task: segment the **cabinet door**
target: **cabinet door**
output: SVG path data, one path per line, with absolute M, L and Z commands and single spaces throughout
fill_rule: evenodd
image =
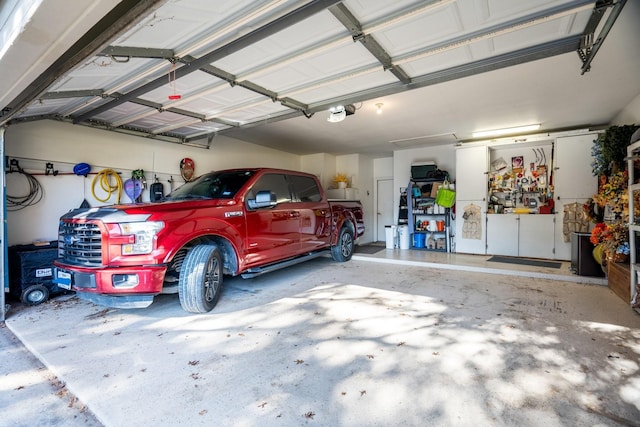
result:
M 554 193 L 556 200 L 569 199 L 588 199 L 597 192 L 597 178 L 591 174 L 592 168 L 591 164 L 593 160 L 591 153 L 593 142 L 598 136 L 598 134 L 588 134 L 575 136 L 562 137 L 556 138 L 555 147 L 553 179 L 555 187 Z
M 487 214 L 487 254 L 492 255 L 518 256 L 518 231 L 519 215 L 505 214 Z
M 456 204 L 455 235 L 455 252 L 459 253 L 478 254 L 482 255 L 486 253 L 486 202 L 478 200 L 476 201 L 462 201 L 458 200 Z M 464 219 L 465 208 L 474 206 L 479 208 L 480 214 L 480 219 L 474 221 L 474 225 Z M 474 232 L 470 233 L 468 229 L 470 225 L 474 226 Z
M 519 250 L 518 255 L 522 257 L 554 259 L 554 215 L 541 215 L 535 214 L 533 215 L 520 215 L 519 228 Z
M 482 201 L 486 200 L 487 188 L 487 178 L 486 173 L 488 169 L 488 150 L 486 146 L 475 146 L 473 147 L 465 147 L 456 149 L 456 171 L 455 180 L 456 200 L 475 200 Z

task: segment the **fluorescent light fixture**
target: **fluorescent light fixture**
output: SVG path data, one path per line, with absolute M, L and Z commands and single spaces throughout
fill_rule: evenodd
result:
M 472 135 L 475 139 L 476 138 L 495 136 L 508 135 L 526 132 L 534 131 L 539 129 L 541 125 L 539 124 L 531 124 L 533 125 L 528 125 L 509 128 L 481 131 L 473 132 Z

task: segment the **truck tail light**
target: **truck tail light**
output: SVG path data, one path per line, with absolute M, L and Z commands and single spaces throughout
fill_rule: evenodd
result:
M 164 222 L 160 221 L 155 222 L 152 221 L 148 222 L 119 223 L 120 230 L 123 236 L 133 236 L 133 242 L 122 244 L 122 255 L 135 255 L 151 253 L 154 248 L 154 239 L 158 232 L 164 228 Z

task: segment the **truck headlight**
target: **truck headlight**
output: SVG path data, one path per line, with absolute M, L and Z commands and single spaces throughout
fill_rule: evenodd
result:
M 154 239 L 158 232 L 163 229 L 165 223 L 161 221 L 149 222 L 118 223 L 122 234 L 133 237 L 133 242 L 124 244 L 122 246 L 122 255 L 130 255 L 147 254 L 152 252 L 153 248 Z

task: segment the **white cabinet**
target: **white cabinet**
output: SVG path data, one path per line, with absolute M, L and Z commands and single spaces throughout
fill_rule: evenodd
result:
M 481 200 L 470 201 L 460 200 L 456 200 L 455 240 L 455 252 L 459 253 L 474 254 L 478 254 L 482 255 L 486 253 L 486 202 Z M 473 211 L 473 214 L 465 218 L 465 214 Z
M 464 147 L 456 149 L 456 175 L 455 179 L 456 189 L 456 201 L 475 200 L 479 200 L 484 201 L 487 194 L 487 188 L 486 175 L 488 168 L 488 148 L 483 145 L 478 146 Z
M 556 138 L 554 149 L 554 158 L 553 181 L 555 188 L 555 210 L 556 224 L 554 236 L 555 253 L 554 258 L 560 260 L 571 260 L 571 248 L 570 235 L 566 237 L 563 230 L 564 212 L 565 205 L 576 203 L 582 205 L 598 191 L 597 177 L 592 174 L 592 165 L 593 159 L 591 154 L 592 142 L 598 138 L 597 132 L 589 134 L 560 137 Z
M 552 259 L 554 255 L 553 237 L 554 233 L 554 215 L 530 214 L 521 215 L 517 214 L 487 214 L 487 254 L 495 255 L 516 256 L 532 258 L 541 258 Z
M 554 259 L 554 248 L 554 215 L 520 215 L 519 238 L 519 256 L 524 257 Z
M 487 190 L 486 174 L 488 167 L 488 149 L 486 145 L 460 146 L 456 151 L 456 176 L 455 180 L 456 188 L 455 248 L 457 253 L 486 254 L 486 216 L 487 206 L 486 202 Z M 465 212 L 474 212 L 473 218 L 465 218 Z
M 589 134 L 556 138 L 554 152 L 553 182 L 555 186 L 555 191 L 554 195 L 556 200 L 571 199 L 587 199 L 592 197 L 597 191 L 597 177 L 592 174 L 592 166 L 593 158 L 591 152 L 593 141 L 598 138 L 598 133 Z
M 487 214 L 487 254 L 494 255 L 518 256 L 518 239 L 519 215 L 505 214 Z
M 354 188 L 346 188 L 342 189 L 327 189 L 326 194 L 328 199 L 336 199 L 355 200 L 359 200 L 359 193 L 358 189 Z
M 578 134 L 565 132 L 556 134 L 546 134 L 474 143 L 459 146 L 456 151 L 456 191 L 455 252 L 482 254 L 497 254 L 565 260 L 571 260 L 571 240 L 563 234 L 564 206 L 570 203 L 584 203 L 597 192 L 597 178 L 592 175 L 592 163 L 591 149 L 598 133 Z M 463 217 L 465 206 L 478 205 L 482 208 L 481 238 L 468 239 L 463 237 L 464 224 Z M 520 208 L 540 213 L 520 215 Z M 504 214 L 493 214 L 501 211 L 510 213 L 511 219 Z M 512 234 L 514 226 L 518 229 L 518 234 Z M 498 169 L 498 164 L 507 165 Z M 553 204 L 548 201 L 553 197 Z

